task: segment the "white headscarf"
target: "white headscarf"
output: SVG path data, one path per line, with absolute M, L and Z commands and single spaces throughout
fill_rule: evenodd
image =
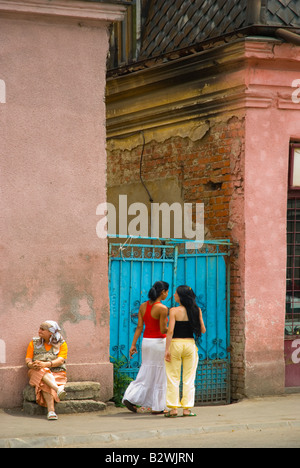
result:
M 50 332 L 52 333 L 49 342 L 52 346 L 54 354 L 58 354 L 60 349 L 61 344 L 65 341 L 61 334 L 60 333 L 61 329 L 57 323 L 57 322 L 49 320 L 47 320 L 41 324 L 41 328 L 45 328 L 46 329 Z M 41 343 L 37 346 L 40 347 L 44 344 L 44 339 L 41 338 Z

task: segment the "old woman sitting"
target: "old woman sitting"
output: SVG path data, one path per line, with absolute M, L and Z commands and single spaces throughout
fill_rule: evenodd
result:
M 29 384 L 35 387 L 36 401 L 40 406 L 47 407 L 48 411 L 47 420 L 56 420 L 57 416 L 55 412 L 54 401 L 58 402 L 64 398 L 66 394 L 64 387 L 67 381 L 66 372 L 66 367 L 65 362 L 67 358 L 67 344 L 60 333 L 61 329 L 55 321 L 48 320 L 40 325 L 39 334 L 39 338 L 34 338 L 29 344 L 26 355 L 26 364 L 29 369 L 28 373 L 29 377 Z

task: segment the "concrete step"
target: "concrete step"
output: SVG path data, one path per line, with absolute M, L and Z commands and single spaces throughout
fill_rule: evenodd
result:
M 69 401 L 70 400 L 85 400 L 92 399 L 96 401 L 100 399 L 100 383 L 96 382 L 88 381 L 82 382 L 68 382 L 65 387 L 67 394 L 65 400 Z M 32 402 L 36 402 L 35 394 L 35 390 L 33 386 L 27 385 L 23 392 L 23 396 L 24 400 Z
M 106 403 L 102 402 L 89 399 L 90 400 L 77 400 L 63 401 L 55 404 L 55 412 L 58 414 L 65 414 L 80 413 L 100 411 L 106 409 Z M 27 401 L 23 401 L 23 407 L 24 413 L 30 415 L 47 415 L 47 409 L 38 405 L 37 403 Z
M 55 404 L 55 411 L 59 414 L 79 413 L 96 411 L 100 411 L 105 409 L 107 405 L 99 400 L 100 390 L 100 385 L 98 382 L 86 381 L 84 382 L 68 382 L 65 387 L 67 395 L 64 401 Z M 35 389 L 28 384 L 23 391 L 23 409 L 26 414 L 33 415 L 42 415 L 47 414 L 47 409 L 40 406 L 36 403 L 35 393 Z

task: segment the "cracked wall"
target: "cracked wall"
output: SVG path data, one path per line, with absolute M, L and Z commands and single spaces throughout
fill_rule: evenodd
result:
M 244 171 L 245 117 L 242 113 L 226 114 L 217 118 L 195 123 L 188 123 L 184 125 L 145 133 L 145 144 L 142 165 L 142 175 L 154 202 L 204 203 L 205 239 L 229 239 L 234 242 L 231 263 L 231 335 L 232 357 L 232 383 L 233 393 L 238 396 L 243 393 L 244 379 L 244 354 L 243 281 L 240 271 L 242 259 L 237 242 L 243 238 L 243 233 Z M 108 158 L 107 185 L 108 201 L 118 205 L 118 194 L 128 194 L 128 203 L 138 202 L 149 203 L 148 196 L 140 180 L 140 161 L 143 148 L 141 144 L 142 140 L 140 135 L 134 135 L 129 138 L 108 140 Z

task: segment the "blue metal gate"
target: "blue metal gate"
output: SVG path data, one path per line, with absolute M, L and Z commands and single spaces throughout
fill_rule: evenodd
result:
M 124 359 L 124 365 L 121 371 L 135 379 L 141 363 L 141 339 L 138 348 L 138 352 L 130 361 L 129 351 L 137 323 L 140 304 L 147 300 L 148 292 L 154 282 L 160 280 L 168 282 L 170 286 L 169 295 L 164 304 L 170 307 L 175 305 L 173 296 L 178 285 L 187 284 L 195 291 L 198 305 L 201 307 L 207 331 L 202 337 L 198 344 L 199 356 L 199 363 L 196 378 L 196 404 L 217 403 L 226 403 L 230 402 L 229 304 L 229 247 L 229 241 L 205 242 L 201 249 L 190 250 L 182 240 L 164 240 L 144 239 L 145 244 L 137 243 L 131 239 L 123 244 L 109 243 L 109 250 L 110 322 L 110 353 L 113 361 Z

